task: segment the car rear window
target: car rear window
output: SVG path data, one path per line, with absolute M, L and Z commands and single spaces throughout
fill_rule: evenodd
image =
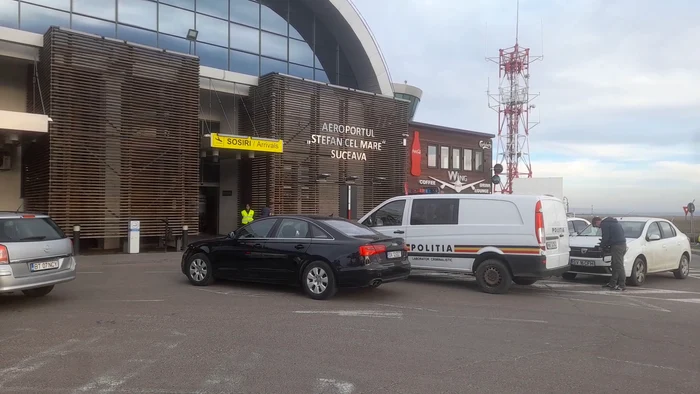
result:
M 12 218 L 10 219 L 0 219 L 0 243 L 43 241 L 55 240 L 64 238 L 64 234 L 50 218 Z
M 354 223 L 349 221 L 341 220 L 323 220 L 324 223 L 332 227 L 336 230 L 347 236 L 353 237 L 358 236 L 372 236 L 381 235 L 381 234 L 370 228 L 363 225 Z

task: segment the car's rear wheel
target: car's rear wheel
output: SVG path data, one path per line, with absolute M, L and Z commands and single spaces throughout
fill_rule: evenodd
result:
M 190 283 L 196 286 L 206 286 L 212 284 L 214 279 L 213 274 L 213 267 L 208 257 L 201 252 L 190 257 L 186 266 L 186 272 Z
M 689 273 L 689 256 L 685 254 L 683 254 L 680 260 L 679 264 L 679 268 L 673 271 L 675 278 L 680 279 L 684 279 L 688 277 Z
M 329 265 L 324 262 L 318 261 L 309 264 L 305 269 L 302 276 L 302 286 L 306 294 L 311 298 L 317 300 L 324 300 L 333 296 L 336 291 L 336 285 L 333 272 Z
M 491 294 L 502 294 L 508 292 L 513 280 L 507 267 L 502 261 L 494 259 L 483 261 L 476 269 L 475 275 L 477 283 L 482 291 Z
M 25 290 L 22 291 L 25 296 L 36 298 L 38 297 L 42 297 L 47 295 L 53 290 L 54 286 L 52 285 L 48 286 L 37 288 Z
M 641 257 L 637 257 L 634 262 L 630 278 L 628 278 L 627 283 L 632 286 L 642 286 L 646 279 L 646 262 Z
M 577 277 L 577 273 L 576 273 L 567 272 L 562 274 L 562 278 L 565 280 L 573 280 Z
M 525 285 L 523 286 L 531 285 L 537 282 L 537 279 L 528 278 L 514 277 L 513 280 L 514 283 L 518 285 Z

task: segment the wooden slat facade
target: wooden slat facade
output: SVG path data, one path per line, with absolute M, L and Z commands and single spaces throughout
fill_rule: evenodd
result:
M 242 196 L 242 206 L 249 198 L 255 207 L 274 203 L 275 213 L 330 214 L 345 216 L 346 212 L 340 208 L 347 177 L 356 176 L 357 200 L 357 216 L 361 216 L 386 199 L 403 194 L 406 177 L 407 146 L 402 145 L 408 129 L 408 102 L 326 85 L 277 74 L 270 74 L 260 78 L 258 86 L 251 88 L 250 96 L 244 102 L 247 110 L 241 110 L 240 126 L 245 134 L 284 140 L 284 154 L 257 154 L 252 161 L 252 191 L 250 196 Z M 312 134 L 381 142 L 381 150 L 366 150 L 308 143 Z M 324 122 L 373 129 L 375 138 L 322 132 Z M 331 157 L 331 149 L 366 153 L 367 161 Z M 324 181 L 317 181 L 321 174 L 331 175 Z
M 43 98 L 47 113 L 52 119 L 49 135 L 27 145 L 24 151 L 24 188 L 25 210 L 49 213 L 61 228 L 70 235 L 73 225 L 81 225 L 81 236 L 88 238 L 126 237 L 128 220 L 141 220 L 141 236 L 161 236 L 165 233 L 163 220 L 168 219 L 173 230 L 187 224 L 192 232 L 198 232 L 198 192 L 199 146 L 198 119 L 199 91 L 199 60 L 194 57 L 141 47 L 54 27 L 45 34 L 38 68 L 39 84 L 31 84 L 35 94 L 29 94 L 28 110 L 35 113 L 43 111 L 39 98 Z

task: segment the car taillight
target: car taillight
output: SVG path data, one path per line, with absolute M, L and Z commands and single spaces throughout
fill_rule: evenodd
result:
M 404 244 L 404 249 L 406 252 L 410 252 L 410 245 L 406 244 Z
M 386 246 L 382 245 L 364 245 L 360 246 L 359 251 L 360 256 L 364 257 L 368 257 L 374 255 L 386 252 Z
M 25 215 L 20 216 L 23 218 L 31 219 L 36 217 L 35 215 L 27 214 Z
M 544 235 L 544 219 L 542 209 L 542 205 L 541 201 L 537 201 L 535 209 L 535 230 L 537 241 L 539 245 L 540 249 L 545 250 Z
M 3 245 L 0 245 L 0 265 L 3 264 L 9 264 L 9 256 L 7 248 Z

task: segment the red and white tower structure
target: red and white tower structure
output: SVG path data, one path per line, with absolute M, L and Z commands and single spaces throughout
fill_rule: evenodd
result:
M 516 23 L 516 38 L 514 47 L 499 50 L 499 57 L 486 59 L 499 65 L 499 85 L 498 94 L 487 93 L 489 98 L 489 106 L 498 113 L 497 155 L 494 161 L 495 172 L 503 171 L 500 182 L 494 186 L 494 192 L 500 192 L 504 194 L 512 194 L 513 179 L 523 177 L 532 178 L 533 173 L 529 153 L 529 131 L 538 124 L 530 120 L 530 111 L 536 107 L 531 103 L 538 95 L 529 93 L 530 71 L 530 64 L 535 61 L 542 60 L 542 56 L 531 57 L 529 48 L 521 47 L 518 42 L 518 28 Z

